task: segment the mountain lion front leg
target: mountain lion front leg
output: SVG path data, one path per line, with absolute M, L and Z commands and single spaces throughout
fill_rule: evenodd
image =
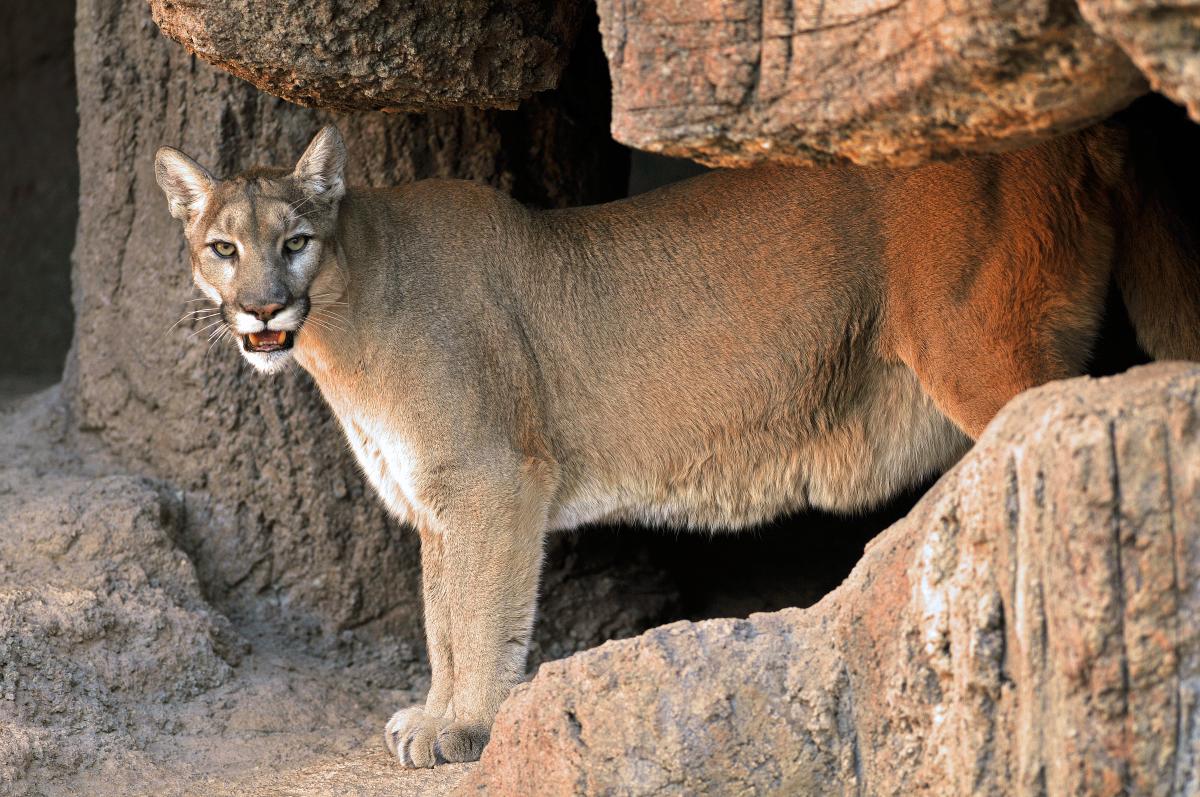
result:
M 391 718 L 384 733 L 388 747 L 405 767 L 429 767 L 439 763 L 477 760 L 488 739 L 494 715 L 512 687 L 523 678 L 528 643 L 534 619 L 548 504 L 553 488 L 546 465 L 530 460 L 516 469 L 501 469 L 510 478 L 499 478 L 496 470 L 455 471 L 424 492 L 432 519 L 429 529 L 422 532 L 422 558 L 426 629 L 432 673 L 431 689 L 425 705 L 401 710 Z
M 430 767 L 436 763 L 435 747 L 437 735 L 450 722 L 447 718 L 454 686 L 449 601 L 445 588 L 444 567 L 445 554 L 442 535 L 423 526 L 418 529 L 420 537 L 424 619 L 427 648 L 431 672 L 431 684 L 424 706 L 414 706 L 395 712 L 385 727 L 385 741 L 391 753 L 407 766 Z

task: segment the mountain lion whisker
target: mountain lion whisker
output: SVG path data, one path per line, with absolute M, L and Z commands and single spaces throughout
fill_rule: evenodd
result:
M 217 325 L 224 323 L 224 319 L 219 319 L 211 323 L 194 331 L 188 335 L 188 339 L 195 337 Z

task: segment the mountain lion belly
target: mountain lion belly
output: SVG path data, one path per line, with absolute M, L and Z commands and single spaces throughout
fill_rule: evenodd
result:
M 908 367 L 882 366 L 878 378 L 867 390 L 863 401 L 836 423 L 818 432 L 805 422 L 786 424 L 787 412 L 775 416 L 776 423 L 745 423 L 724 428 L 714 425 L 706 445 L 675 452 L 657 468 L 619 468 L 607 473 L 586 472 L 568 481 L 551 516 L 551 529 L 567 529 L 592 522 L 627 522 L 711 530 L 735 530 L 768 521 L 784 513 L 811 508 L 847 512 L 870 508 L 952 465 L 969 447 L 970 441 L 929 399 Z

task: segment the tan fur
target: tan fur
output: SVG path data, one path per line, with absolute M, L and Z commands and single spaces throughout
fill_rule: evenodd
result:
M 173 149 L 159 155 L 159 179 L 187 230 L 196 278 L 236 325 L 238 304 L 285 297 L 298 307 L 314 297 L 298 329 L 293 357 L 314 377 L 387 509 L 420 532 L 432 686 L 426 704 L 397 713 L 387 726 L 387 745 L 409 767 L 476 758 L 501 700 L 523 675 L 546 533 L 595 521 L 627 520 L 715 530 L 740 528 L 807 506 L 851 512 L 878 503 L 952 464 L 1004 403 L 1022 389 L 1081 371 L 1095 334 L 1114 251 L 1115 193 L 1123 172 L 1121 137 L 1103 128 L 1018 151 L 907 170 L 761 168 L 713 173 L 636 198 L 590 208 L 533 212 L 489 187 L 438 179 L 386 190 L 342 188 L 340 136 L 326 128 L 292 174 L 262 170 L 219 184 Z M 314 232 L 306 266 L 288 265 L 278 245 L 302 225 Z M 241 249 L 236 270 L 216 262 L 205 245 L 214 230 Z M 248 355 L 257 366 L 273 370 L 279 362 Z

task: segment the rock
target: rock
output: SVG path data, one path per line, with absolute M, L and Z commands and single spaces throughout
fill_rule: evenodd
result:
M 630 146 L 716 165 L 741 165 L 766 158 L 803 164 L 843 158 L 859 163 L 905 165 L 954 154 L 1018 147 L 1099 120 L 1126 105 L 1145 90 L 1145 81 L 1118 46 L 1093 33 L 1072 3 L 1047 0 L 958 4 L 880 1 L 863 4 L 829 4 L 816 0 L 770 4 L 755 0 L 702 4 L 658 0 L 630 3 L 603 0 L 598 5 L 613 84 L 613 135 Z
M 281 623 L 300 636 L 347 629 L 410 640 L 421 647 L 417 536 L 389 521 L 353 461 L 341 433 L 308 377 L 296 370 L 269 380 L 252 373 L 225 341 L 208 342 L 204 322 L 176 322 L 200 295 L 191 284 L 182 231 L 170 216 L 153 176 L 153 153 L 163 144 L 177 145 L 223 176 L 253 165 L 292 163 L 323 122 L 336 120 L 348 142 L 350 181 L 381 186 L 432 176 L 453 176 L 490 182 L 535 205 L 566 205 L 611 199 L 624 193 L 628 155 L 608 137 L 603 58 L 594 29 L 564 78 L 565 91 L 540 94 L 515 113 L 465 109 L 418 114 L 330 114 L 297 108 L 193 59 L 183 48 L 156 35 L 147 5 L 127 0 L 84 0 L 79 4 L 76 47 L 80 98 L 81 213 L 75 255 L 76 340 L 64 387 L 84 442 L 97 443 L 129 471 L 168 481 L 182 493 L 185 510 L 179 544 L 193 559 L 207 595 L 236 621 Z M 570 627 L 573 612 L 601 618 L 615 600 L 564 607 L 560 622 Z M 639 632 L 661 618 L 644 611 L 624 633 Z
M 186 509 L 178 494 L 162 482 L 124 473 L 98 452 L 81 452 L 67 445 L 70 420 L 58 389 L 16 402 L 0 394 L 0 651 L 0 793 L 8 797 L 57 797 L 143 794 L 215 797 L 242 795 L 425 795 L 443 794 L 464 774 L 465 766 L 418 772 L 402 772 L 380 744 L 379 729 L 394 706 L 416 700 L 419 684 L 404 680 L 414 658 L 411 649 L 345 633 L 317 655 L 290 639 L 274 638 L 260 627 L 244 627 L 254 646 L 206 601 L 190 557 L 178 547 Z
M 350 4 L 319 0 L 292 0 L 266 8 L 253 0 L 209 4 L 162 0 L 149 0 L 154 20 L 164 34 L 185 45 L 196 56 L 254 84 L 263 91 L 304 106 L 338 110 L 410 111 L 465 106 L 513 108 L 532 93 L 554 88 L 567 61 L 583 10 L 578 1 L 548 3 L 525 0 L 501 3 L 471 0 L 432 4 L 401 2 Z
M 806 795 L 1196 794 L 1200 778 L 1200 366 L 1161 363 L 1102 380 L 1078 379 L 1042 387 L 1019 396 L 994 420 L 975 448 L 906 517 L 874 541 L 847 581 L 813 608 L 696 623 L 681 622 L 542 666 L 532 682 L 518 687 L 503 707 L 482 760 L 458 793 L 491 795 L 736 793 Z
M 1096 31 L 1118 43 L 1148 79 L 1152 88 L 1185 105 L 1193 121 L 1200 121 L 1200 11 L 1194 4 L 1177 0 L 1079 0 L 1080 11 Z
M 66 473 L 59 463 L 25 462 L 11 440 L 15 426 L 0 441 L 6 456 L 0 471 L 0 635 L 0 774 L 0 791 L 11 794 L 25 779 L 60 770 L 77 771 L 99 750 L 117 743 L 132 745 L 169 722 L 172 703 L 189 699 L 227 682 L 246 645 L 225 619 L 205 605 L 191 561 L 173 543 L 181 520 L 177 500 L 155 483 L 133 476 Z M 0 424 L 22 423 L 45 416 L 0 412 Z

